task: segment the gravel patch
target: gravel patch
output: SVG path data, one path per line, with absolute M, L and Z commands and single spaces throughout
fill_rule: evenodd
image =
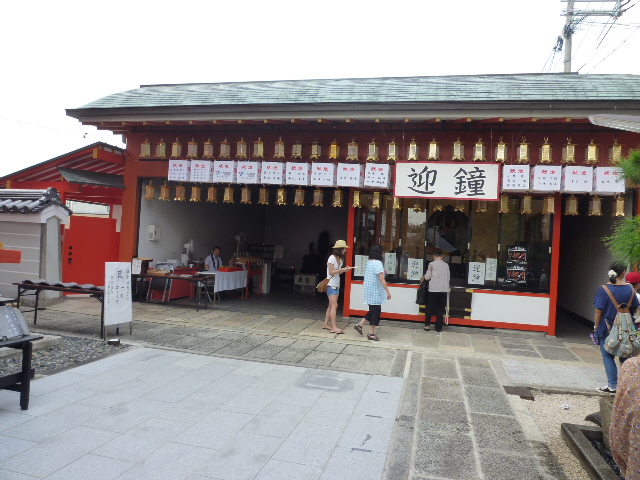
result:
M 34 351 L 32 357 L 32 368 L 36 368 L 36 374 L 50 374 L 59 369 L 72 366 L 109 355 L 118 353 L 129 347 L 127 345 L 111 346 L 101 340 L 90 339 L 77 337 L 61 336 L 61 341 L 58 345 L 45 349 Z M 0 360 L 0 376 L 20 372 L 22 367 L 22 353 L 19 356 Z
M 540 431 L 544 436 L 550 450 L 555 456 L 565 473 L 568 480 L 583 480 L 589 477 L 562 438 L 560 427 L 561 423 L 566 423 L 595 426 L 594 424 L 584 420 L 587 415 L 599 411 L 599 396 L 564 394 L 548 394 L 534 391 L 535 401 L 526 401 L 525 404 L 535 420 Z M 567 405 L 571 406 L 567 410 L 561 407 Z

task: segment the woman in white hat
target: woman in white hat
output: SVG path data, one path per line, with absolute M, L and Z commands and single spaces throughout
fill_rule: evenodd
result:
M 327 292 L 329 304 L 326 313 L 323 329 L 330 329 L 331 333 L 342 334 L 345 332 L 338 328 L 336 322 L 336 315 L 338 304 L 338 298 L 340 286 L 340 279 L 339 275 L 351 269 L 353 267 L 343 267 L 345 254 L 348 247 L 344 240 L 338 240 L 333 247 L 332 254 L 328 259 L 327 268 L 327 277 L 329 281 Z M 329 328 L 329 321 L 331 325 Z

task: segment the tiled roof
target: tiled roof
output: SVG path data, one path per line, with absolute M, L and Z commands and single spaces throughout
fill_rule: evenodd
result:
M 71 183 L 75 183 L 85 185 L 89 185 L 120 188 L 125 188 L 124 181 L 124 177 L 121 175 L 102 173 L 76 169 L 58 168 L 58 170 L 67 181 Z
M 164 85 L 147 86 L 110 95 L 68 112 L 90 109 L 102 109 L 195 106 L 356 103 L 407 102 L 502 102 L 519 101 L 640 101 L 640 75 L 525 74 L 511 75 L 489 75 L 377 78 L 275 81 L 228 83 Z
M 61 206 L 71 214 L 71 210 L 63 204 L 58 192 L 56 188 L 49 188 L 46 190 L 6 189 L 0 189 L 0 213 L 37 213 L 49 206 L 53 205 L 57 205 Z

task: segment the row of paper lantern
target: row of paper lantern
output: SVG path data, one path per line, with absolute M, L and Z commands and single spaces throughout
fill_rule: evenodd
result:
M 232 159 L 230 143 L 226 139 L 221 142 L 218 157 L 214 156 L 213 144 L 210 139 L 203 143 L 203 154 L 199 155 L 198 141 L 193 140 L 187 143 L 187 154 L 183 155 L 181 142 L 177 139 L 171 145 L 171 154 L 167 157 L 167 145 L 162 138 L 157 145 L 153 156 L 151 143 L 146 139 L 141 145 L 140 159 L 181 159 L 228 160 Z M 494 150 L 492 158 L 488 157 L 486 144 L 480 137 L 473 147 L 473 153 L 468 159 L 475 161 L 495 161 L 504 163 L 509 161 L 508 154 L 509 148 L 501 136 Z M 516 163 L 527 164 L 532 161 L 530 145 L 523 136 L 516 148 Z M 575 164 L 577 156 L 577 145 L 571 142 L 571 138 L 567 138 L 567 143 L 562 146 L 562 164 Z M 600 146 L 592 139 L 590 144 L 585 147 L 585 164 L 596 165 L 600 162 Z M 546 136 L 544 142 L 539 148 L 538 164 L 553 164 L 553 147 Z M 451 161 L 466 161 L 464 143 L 458 138 L 452 145 Z M 434 138 L 428 145 L 426 157 L 422 160 L 440 160 L 440 143 Z M 608 150 L 608 159 L 611 164 L 617 163 L 622 157 L 622 146 L 615 140 Z M 347 146 L 346 162 L 359 162 L 361 159 L 358 152 L 359 146 L 353 139 Z M 414 136 L 407 148 L 405 160 L 420 161 L 419 147 Z M 236 143 L 236 161 L 249 159 L 248 143 L 242 139 Z M 386 162 L 394 162 L 400 160 L 398 145 L 392 140 L 387 146 Z M 367 162 L 380 162 L 379 147 L 373 139 L 368 145 Z M 339 143 L 335 140 L 329 145 L 328 161 L 337 161 L 341 160 Z M 253 144 L 252 159 L 264 159 L 264 142 L 259 138 Z M 281 138 L 275 142 L 273 159 L 285 160 L 285 145 Z M 319 160 L 322 156 L 322 146 L 315 140 L 311 145 L 309 160 Z M 292 144 L 290 160 L 302 159 L 302 143 L 298 141 Z
M 588 216 L 602 216 L 602 199 L 596 195 L 590 196 Z M 565 208 L 564 215 L 578 215 L 578 198 L 572 195 L 565 199 Z M 521 198 L 519 214 L 531 214 L 533 210 L 533 196 L 525 195 Z M 543 197 L 543 205 L 542 214 L 555 214 L 555 198 L 551 196 Z M 624 216 L 624 197 L 616 196 L 613 203 L 612 216 Z M 337 189 L 333 191 L 331 206 L 336 207 L 344 207 L 344 191 Z M 323 207 L 325 192 L 318 188 L 313 191 L 313 199 L 311 206 Z M 305 196 L 306 190 L 299 188 L 295 190 L 293 206 L 305 206 Z M 235 203 L 235 188 L 227 185 L 224 189 L 223 203 Z M 241 187 L 241 204 L 252 204 L 252 192 L 250 187 Z M 269 205 L 269 189 L 262 186 L 259 190 L 258 205 Z M 208 186 L 206 202 L 218 203 L 218 188 L 214 186 Z M 202 202 L 202 187 L 194 186 L 191 189 L 190 202 Z M 276 205 L 287 205 L 287 189 L 279 188 L 276 195 Z M 498 213 L 509 213 L 509 196 L 503 195 L 499 201 Z M 175 188 L 175 201 L 186 201 L 186 187 L 178 184 Z M 161 186 L 159 200 L 171 201 L 171 187 L 165 184 Z M 373 191 L 371 205 L 373 209 L 381 209 L 382 192 Z M 150 182 L 145 188 L 144 198 L 148 200 L 155 200 L 155 186 Z M 353 194 L 352 208 L 362 208 L 361 191 L 355 190 Z M 473 201 L 477 213 L 486 213 L 488 209 L 488 201 Z M 465 212 L 465 201 L 459 200 L 452 200 L 455 211 Z M 414 199 L 413 210 L 420 212 L 425 210 L 423 204 L 423 199 Z M 399 211 L 403 208 L 400 198 L 394 196 L 392 208 Z M 439 199 L 434 202 L 434 211 L 440 211 L 444 209 L 444 202 Z

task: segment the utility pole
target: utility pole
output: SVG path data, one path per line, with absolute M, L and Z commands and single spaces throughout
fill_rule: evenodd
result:
M 563 30 L 564 46 L 564 73 L 571 73 L 572 41 L 572 36 L 575 32 L 579 23 L 587 16 L 606 16 L 613 17 L 614 21 L 621 16 L 623 12 L 622 5 L 622 0 L 599 0 L 600 3 L 616 3 L 611 10 L 574 10 L 574 3 L 581 2 L 592 2 L 595 0 L 560 0 L 567 3 L 567 8 L 563 11 L 563 15 L 566 16 L 566 22 Z M 575 17 L 579 17 L 577 21 Z

